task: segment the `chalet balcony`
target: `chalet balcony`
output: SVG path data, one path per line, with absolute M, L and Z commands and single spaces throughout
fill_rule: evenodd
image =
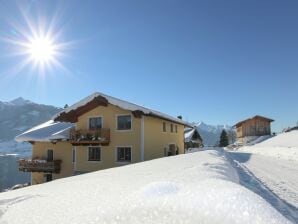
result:
M 89 130 L 91 129 L 85 130 L 78 130 L 72 129 L 70 132 L 70 140 L 69 140 L 72 145 L 108 145 L 110 142 L 110 129 L 105 129 Z
M 37 172 L 54 173 L 58 173 L 60 172 L 62 160 L 55 160 L 51 161 L 35 159 L 22 159 L 18 161 L 19 165 L 19 171 L 26 172 Z

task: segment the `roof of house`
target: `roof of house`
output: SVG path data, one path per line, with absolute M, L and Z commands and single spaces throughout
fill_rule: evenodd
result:
M 27 141 L 28 142 L 40 141 L 41 142 L 48 142 L 58 140 L 65 140 L 69 139 L 69 135 L 70 129 L 74 127 L 74 123 L 60 122 L 54 122 L 53 120 L 49 120 L 49 121 L 32 128 L 25 132 L 15 137 L 15 140 L 19 142 Z
M 270 122 L 273 122 L 274 120 L 263 116 L 257 115 L 251 118 L 246 119 L 235 124 L 234 127 L 238 127 L 242 124 L 246 122 L 251 120 L 258 119 L 266 120 Z
M 53 118 L 54 121 L 59 121 L 76 122 L 78 117 L 79 116 L 100 105 L 105 106 L 109 104 L 120 107 L 120 108 L 131 111 L 136 117 L 140 117 L 141 115 L 157 117 L 166 120 L 170 121 L 175 123 L 182 124 L 188 127 L 193 127 L 190 123 L 155 110 L 150 109 L 139 105 L 104 94 L 103 93 L 95 92 L 80 101 L 58 113 Z
M 197 133 L 199 139 L 202 141 L 202 139 L 197 129 L 195 128 L 185 128 L 184 131 L 184 142 L 188 142 L 192 141 L 192 138 L 195 133 Z

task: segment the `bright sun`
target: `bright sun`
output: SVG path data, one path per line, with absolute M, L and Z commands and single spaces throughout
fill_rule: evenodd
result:
M 43 21 L 39 21 L 34 23 L 29 17 L 24 14 L 24 20 L 27 23 L 17 26 L 13 27 L 14 32 L 3 39 L 5 41 L 12 45 L 12 55 L 21 56 L 22 58 L 18 64 L 13 69 L 14 72 L 18 72 L 30 65 L 33 72 L 32 74 L 37 74 L 42 77 L 46 74 L 53 74 L 53 69 L 69 73 L 62 63 L 64 58 L 67 56 L 67 51 L 73 46 L 74 42 L 61 42 L 63 31 L 61 26 L 58 30 L 56 22 L 59 21 L 55 17 L 53 20 L 49 20 L 49 22 Z
M 27 46 L 28 47 L 28 51 L 27 52 L 30 56 L 32 60 L 33 60 L 37 63 L 47 63 L 54 59 L 55 53 L 55 45 L 52 41 L 45 37 L 37 37 L 37 38 L 30 40 L 30 41 Z

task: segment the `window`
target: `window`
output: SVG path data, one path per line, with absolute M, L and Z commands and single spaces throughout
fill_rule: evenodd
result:
M 93 130 L 96 129 L 101 129 L 102 127 L 102 118 L 100 117 L 92 117 L 94 118 L 89 118 L 89 129 Z
M 75 163 L 76 161 L 76 150 L 74 147 L 72 150 L 72 163 Z
M 131 130 L 131 115 L 118 115 L 117 118 L 117 130 Z
M 173 124 L 171 124 L 171 129 L 170 129 L 173 134 Z
M 175 126 L 175 132 L 177 133 L 178 132 L 178 128 L 176 124 Z
M 88 161 L 101 161 L 101 151 L 100 147 L 89 147 L 88 150 L 89 150 L 88 155 Z
M 117 147 L 117 162 L 131 162 L 131 148 L 129 147 Z
M 48 149 L 47 152 L 47 161 L 53 161 L 54 158 L 52 157 L 54 157 L 53 152 L 53 150 L 52 149 Z
M 166 132 L 166 122 L 163 122 L 163 132 Z

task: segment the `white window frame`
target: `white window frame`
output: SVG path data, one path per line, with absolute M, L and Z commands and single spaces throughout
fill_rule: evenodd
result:
M 132 114 L 116 114 L 116 123 L 115 121 L 116 125 L 115 130 L 118 132 L 131 132 L 133 128 L 133 118 Z M 118 127 L 118 117 L 121 116 L 130 116 L 131 118 L 131 128 L 129 129 L 123 130 L 119 130 Z
M 92 163 L 98 163 L 102 162 L 102 147 L 100 146 L 87 146 L 87 151 L 86 149 L 87 153 L 87 162 Z M 89 160 L 89 148 L 99 148 L 100 150 L 100 160 Z
M 129 145 L 130 146 L 124 145 L 119 145 L 121 146 L 116 146 L 115 149 L 115 162 L 118 164 L 131 164 L 133 160 L 133 147 Z M 130 148 L 131 152 L 131 157 L 130 161 L 118 161 L 118 148 Z
M 101 125 L 103 129 L 104 125 L 104 117 L 101 115 L 97 115 L 99 116 L 91 116 L 87 117 L 87 130 L 90 130 L 90 118 L 99 118 L 100 116 L 102 123 L 102 125 Z

